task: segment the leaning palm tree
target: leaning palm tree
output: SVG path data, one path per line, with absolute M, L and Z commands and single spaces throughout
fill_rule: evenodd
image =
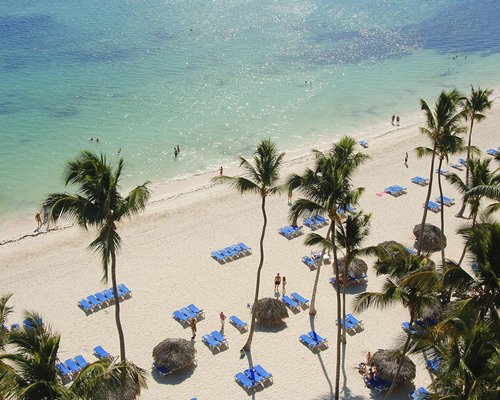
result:
M 253 156 L 254 166 L 246 158 L 240 157 L 240 165 L 249 177 L 242 176 L 238 177 L 221 176 L 214 178 L 215 182 L 228 184 L 233 187 L 242 194 L 247 193 L 254 193 L 261 196 L 261 209 L 263 217 L 263 223 L 260 241 L 260 258 L 258 266 L 254 300 L 255 305 L 259 299 L 260 281 L 262 267 L 264 262 L 264 239 L 267 225 L 266 202 L 267 197 L 281 191 L 282 187 L 278 185 L 279 175 L 285 153 L 279 153 L 277 146 L 271 139 L 264 139 L 259 144 Z M 243 348 L 246 352 L 250 351 L 254 333 L 256 317 L 252 314 L 250 330 L 248 339 Z
M 435 140 L 435 145 L 434 152 L 432 149 L 425 147 L 417 147 L 416 150 L 418 157 L 429 156 L 437 156 L 439 161 L 438 164 L 438 186 L 441 200 L 443 198 L 443 194 L 441 177 L 442 175 L 440 171 L 442 170 L 443 161 L 448 162 L 450 155 L 454 155 L 460 153 L 463 149 L 463 140 L 459 135 L 465 130 L 461 127 L 457 126 L 450 126 L 445 129 L 442 132 Z M 444 232 L 444 206 L 440 207 L 441 227 L 441 241 L 443 244 Z M 445 260 L 445 247 L 441 247 L 442 262 L 444 266 Z M 427 208 L 427 201 L 425 204 L 425 208 Z
M 457 126 L 463 115 L 458 110 L 458 103 L 460 96 L 456 89 L 450 92 L 442 91 L 432 110 L 425 101 L 421 98 L 421 108 L 424 112 L 426 116 L 426 127 L 420 128 L 421 132 L 430 139 L 432 146 L 428 189 L 425 202 L 424 204 L 428 204 L 431 195 L 433 183 L 435 160 L 438 148 L 439 138 L 446 132 L 452 132 L 453 128 Z M 417 247 L 417 254 L 420 255 L 422 250 L 421 245 L 423 236 L 424 226 L 426 221 L 428 208 L 424 207 L 421 225 L 420 236 Z
M 103 154 L 99 155 L 89 151 L 83 151 L 73 160 L 68 162 L 64 174 L 65 185 L 76 185 L 77 194 L 61 193 L 49 194 L 44 202 L 44 206 L 50 208 L 50 215 L 53 220 L 65 215 L 75 220 L 79 226 L 87 229 L 89 225 L 97 228 L 98 236 L 88 247 L 93 250 L 100 253 L 103 272 L 103 280 L 107 282 L 110 271 L 111 275 L 115 305 L 115 319 L 119 337 L 120 349 L 120 358 L 123 363 L 126 359 L 124 335 L 120 318 L 120 306 L 117 288 L 116 265 L 116 256 L 121 244 L 121 239 L 117 230 L 117 223 L 143 210 L 150 196 L 149 181 L 135 187 L 125 198 L 120 194 L 119 188 L 124 162 L 121 157 L 117 166 L 114 170 Z
M 471 156 L 470 151 L 472 140 L 472 134 L 474 123 L 475 121 L 479 122 L 486 118 L 484 112 L 490 109 L 493 102 L 490 97 L 494 91 L 487 89 L 482 90 L 479 86 L 476 91 L 471 84 L 471 92 L 468 98 L 463 98 L 463 114 L 465 119 L 470 121 L 468 140 L 466 164 L 466 177 L 465 181 L 468 186 L 469 180 L 469 173 L 470 167 L 469 167 Z M 457 214 L 458 217 L 462 217 L 467 203 L 464 201 L 460 210 Z

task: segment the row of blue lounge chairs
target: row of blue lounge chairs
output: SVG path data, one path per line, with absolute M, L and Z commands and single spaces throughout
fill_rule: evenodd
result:
M 239 243 L 216 251 L 212 251 L 211 254 L 212 258 L 213 258 L 219 262 L 222 263 L 234 260 L 244 256 L 252 254 L 252 248 L 247 246 L 244 242 L 239 242 Z
M 103 307 L 111 304 L 114 300 L 113 291 L 113 287 L 100 292 L 98 292 L 93 295 L 88 296 L 86 299 L 82 299 L 78 301 L 78 306 L 86 312 L 86 313 L 99 310 Z M 126 298 L 131 297 L 132 292 L 125 284 L 120 284 L 117 289 L 119 300 L 122 300 Z
M 440 358 L 437 354 L 434 358 L 427 360 L 426 361 L 426 366 L 429 370 L 430 371 L 434 373 L 437 373 L 439 369 L 441 359 Z
M 206 334 L 202 336 L 202 341 L 212 349 L 215 349 L 220 350 L 221 347 L 224 346 L 228 347 L 228 342 L 224 335 L 222 334 L 218 331 L 214 331 L 209 334 Z
M 272 383 L 272 374 L 267 372 L 261 365 L 256 365 L 252 368 L 247 369 L 242 373 L 240 372 L 235 375 L 235 380 L 246 390 L 254 389 L 260 385 L 264 386 L 265 383 L 271 381 Z
M 346 314 L 345 329 L 346 327 L 347 332 L 351 333 L 355 333 L 359 329 L 363 329 L 363 325 L 361 320 L 359 320 L 351 314 Z M 343 319 L 340 319 L 340 324 L 344 327 L 344 323 Z M 339 320 L 336 320 L 337 325 L 339 322 Z
M 299 294 L 295 292 L 291 293 L 291 297 L 284 295 L 282 296 L 282 300 L 290 309 L 295 310 L 299 310 L 303 306 L 307 306 L 309 302 L 309 300 L 304 298 Z
M 289 225 L 291 226 L 286 226 L 277 230 L 282 235 L 288 239 L 292 239 L 302 234 L 302 226 L 297 226 Z
M 63 378 L 67 378 L 71 379 L 89 364 L 82 355 L 77 355 L 73 359 L 69 359 L 64 362 L 60 362 L 56 363 L 56 367 L 59 373 Z M 103 359 L 112 357 L 109 353 L 100 346 L 96 346 L 93 351 L 94 355 L 99 359 Z
M 203 309 L 199 309 L 195 304 L 191 304 L 186 307 L 184 307 L 179 310 L 175 310 L 172 314 L 173 317 L 183 325 L 187 325 L 190 321 L 194 319 L 198 319 L 198 317 L 204 317 L 204 313 Z
M 406 321 L 402 323 L 402 327 L 406 332 L 410 332 L 410 329 L 412 334 L 416 333 L 418 329 L 425 329 L 431 326 L 437 325 L 437 321 L 431 318 L 426 318 L 422 320 L 416 320 L 410 327 L 410 323 Z
M 392 185 L 394 186 L 390 186 L 384 189 L 384 192 L 389 194 L 395 197 L 397 197 L 406 193 L 407 188 L 397 185 Z
M 305 334 L 304 334 L 299 337 L 299 341 L 306 345 L 312 350 L 328 343 L 327 339 L 322 337 L 314 331 L 310 331 L 307 335 Z
M 423 400 L 428 399 L 429 392 L 423 387 L 419 387 L 421 388 L 416 389 L 412 392 L 408 394 L 408 399 L 411 400 Z
M 323 226 L 329 222 L 329 220 L 321 215 L 317 215 L 315 216 L 311 216 L 304 219 L 303 224 L 308 227 L 312 229 L 316 229 L 322 226 Z
M 494 156 L 498 156 L 496 155 L 500 154 L 500 148 L 498 149 L 489 149 L 485 152 L 489 155 Z
M 23 321 L 23 325 L 24 329 L 31 329 L 35 328 L 35 326 L 31 320 L 26 319 Z M 12 323 L 10 330 L 13 331 L 18 331 L 21 329 L 21 325 L 18 323 L 14 323 L 13 325 Z M 39 325 L 43 325 L 43 321 L 41 319 L 37 321 Z
M 430 201 L 427 202 L 427 208 L 432 211 L 437 212 L 441 211 L 441 206 L 444 205 L 448 207 L 450 207 L 455 204 L 455 202 L 453 198 L 449 198 L 445 196 L 435 198 L 436 202 Z

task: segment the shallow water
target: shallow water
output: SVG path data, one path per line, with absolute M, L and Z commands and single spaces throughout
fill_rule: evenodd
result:
M 433 102 L 440 90 L 458 87 L 467 91 L 470 84 L 495 87 L 500 83 L 500 32 L 498 25 L 500 2 L 496 0 L 253 0 L 189 0 L 110 1 L 5 0 L 0 3 L 0 216 L 33 213 L 46 193 L 63 189 L 61 178 L 64 162 L 84 148 L 105 152 L 115 161 L 119 148 L 126 162 L 125 187 L 148 179 L 154 182 L 188 175 L 234 161 L 236 154 L 250 154 L 258 140 L 266 135 L 278 139 L 283 150 L 330 140 L 344 133 L 361 134 L 361 130 L 387 120 L 396 113 L 403 119 L 419 111 L 419 97 Z M 181 145 L 181 155 L 174 160 L 173 146 Z M 99 144 L 88 141 L 99 136 Z

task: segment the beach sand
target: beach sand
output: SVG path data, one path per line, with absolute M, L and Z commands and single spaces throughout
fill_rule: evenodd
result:
M 301 399 L 328 398 L 335 389 L 336 325 L 335 291 L 328 281 L 333 272 L 330 264 L 322 267 L 318 290 L 315 330 L 330 341 L 330 348 L 315 354 L 298 341 L 298 336 L 311 330 L 312 321 L 306 309 L 295 314 L 290 310 L 286 328 L 278 332 L 258 330 L 254 337 L 250 361 L 265 367 L 274 377 L 274 383 L 250 396 L 234 380 L 234 374 L 249 367 L 249 359 L 240 357 L 240 351 L 249 333 L 242 334 L 226 322 L 225 333 L 229 342 L 229 349 L 214 354 L 201 341 L 201 336 L 219 328 L 219 312 L 237 316 L 250 323 L 249 304 L 253 302 L 256 273 L 259 260 L 258 246 L 262 223 L 259 197 L 250 195 L 241 196 L 228 187 L 211 185 L 210 179 L 217 173 L 200 175 L 188 181 L 176 182 L 156 189 L 153 200 L 145 212 L 118 227 L 123 240 L 117 263 L 118 279 L 132 289 L 133 296 L 121 304 L 128 359 L 147 370 L 149 389 L 143 392 L 141 399 L 188 399 L 195 397 L 201 400 L 258 398 L 263 399 Z M 81 354 L 91 362 L 93 346 L 101 345 L 115 356 L 119 353 L 113 306 L 87 316 L 76 306 L 79 299 L 110 286 L 103 283 L 99 256 L 86 249 L 96 232 L 70 227 L 0 245 L 1 293 L 14 293 L 10 303 L 16 308 L 8 323 L 22 322 L 22 309 L 37 310 L 62 336 L 59 358 L 63 360 Z M 420 222 L 427 189 L 411 183 L 410 178 L 417 175 L 428 178 L 430 159 L 418 160 L 413 150 L 417 146 L 429 144 L 415 125 L 369 138 L 369 148 L 363 151 L 372 157 L 355 176 L 354 184 L 367 188 L 358 207 L 373 214 L 371 234 L 364 245 L 373 245 L 386 240 L 396 240 L 409 246 L 414 244 L 413 227 Z M 277 272 L 288 279 L 287 292 L 297 292 L 310 299 L 315 275 L 300 259 L 311 252 L 303 243 L 305 235 L 289 241 L 276 232 L 288 223 L 287 195 L 270 197 L 267 202 L 268 222 L 260 297 L 273 297 L 273 278 Z M 371 309 L 356 315 L 364 322 L 364 330 L 347 338 L 347 349 L 341 373 L 345 399 L 381 398 L 366 387 L 354 366 L 365 360 L 367 352 L 395 346 L 404 335 L 400 325 L 410 317 L 401 305 L 381 310 Z M 152 348 L 165 338 L 190 338 L 192 332 L 171 318 L 172 311 L 193 303 L 205 310 L 205 319 L 198 323 L 198 336 L 195 342 L 198 364 L 196 369 L 162 378 L 151 374 Z M 483 151 L 499 145 L 500 107 L 497 103 L 484 122 L 475 125 L 473 142 Z M 454 231 L 467 221 L 453 217 L 461 205 L 446 208 L 447 257 L 458 260 L 463 244 Z M 243 241 L 254 249 L 251 255 L 221 266 L 211 258 L 210 251 L 239 242 Z M 374 259 L 366 259 L 369 267 L 369 285 L 348 289 L 348 313 L 353 310 L 352 299 L 363 290 L 375 291 L 380 289 L 384 278 L 375 276 L 372 267 Z M 421 356 L 411 356 L 417 365 L 416 387 L 427 385 L 432 381 Z M 288 161 L 282 173 L 283 178 L 311 164 L 311 156 Z M 375 194 L 395 183 L 407 187 L 408 193 L 398 198 Z M 443 194 L 461 201 L 458 193 L 445 181 Z M 398 387 L 394 399 L 405 399 L 412 385 Z M 428 213 L 428 222 L 439 226 L 439 214 Z M 408 169 L 404 165 L 405 151 L 409 153 Z M 227 169 L 227 176 L 236 173 L 237 169 Z M 439 196 L 436 183 L 432 197 Z M 10 238 L 4 231 L 2 239 Z

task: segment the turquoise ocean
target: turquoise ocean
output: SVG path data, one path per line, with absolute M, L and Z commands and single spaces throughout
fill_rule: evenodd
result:
M 386 121 L 394 114 L 407 115 L 418 113 L 420 97 L 432 102 L 442 89 L 459 88 L 467 92 L 470 84 L 493 88 L 500 86 L 500 0 L 83 0 L 0 0 L 0 216 L 3 221 L 24 214 L 33 215 L 47 192 L 64 190 L 61 178 L 64 162 L 85 148 L 104 152 L 115 162 L 119 148 L 126 163 L 125 188 L 148 179 L 154 182 L 188 176 L 233 162 L 237 154 L 250 155 L 258 140 L 266 136 L 274 137 L 284 151 L 332 140 L 344 133 L 362 134 L 362 129 Z M 174 160 L 173 146 L 181 146 L 181 156 Z M 99 144 L 88 141 L 99 136 Z

